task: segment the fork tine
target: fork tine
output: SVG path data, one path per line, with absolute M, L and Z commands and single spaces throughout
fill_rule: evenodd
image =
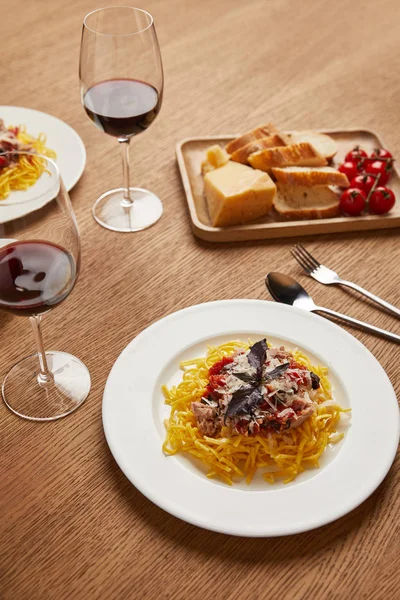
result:
M 309 275 L 312 269 L 310 269 L 310 268 L 301 256 L 297 254 L 294 250 L 294 248 L 293 248 L 289 251 L 298 263 L 304 270 Z
M 321 265 L 306 249 L 302 244 L 298 243 L 297 246 L 300 251 L 312 261 L 315 266 L 315 268 L 317 268 Z
M 302 259 L 303 263 L 307 264 L 308 268 L 310 272 L 314 270 L 315 270 L 315 268 L 314 264 L 301 250 L 301 249 L 295 246 L 294 251 L 297 255 L 298 257 Z
M 307 256 L 303 254 L 299 248 L 298 249 L 298 245 L 295 245 L 291 250 L 293 255 L 299 262 L 301 258 L 302 263 L 306 265 L 309 272 L 310 272 L 316 269 L 313 262 L 309 260 Z

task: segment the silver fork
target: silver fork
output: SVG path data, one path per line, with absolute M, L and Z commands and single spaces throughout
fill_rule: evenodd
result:
M 400 318 L 400 309 L 396 307 L 358 285 L 349 281 L 341 279 L 339 275 L 334 271 L 321 264 L 298 242 L 290 251 L 292 255 L 303 269 L 313 278 L 319 282 L 326 285 L 344 285 L 357 291 L 388 310 Z

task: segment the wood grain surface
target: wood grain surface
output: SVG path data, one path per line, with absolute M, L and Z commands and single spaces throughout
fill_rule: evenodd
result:
M 356 510 L 330 525 L 305 534 L 273 539 L 243 539 L 204 531 L 176 519 L 152 504 L 131 485 L 113 461 L 103 434 L 101 418 L 102 394 L 108 373 L 124 346 L 150 323 L 175 310 L 205 301 L 233 298 L 269 298 L 262 284 L 265 272 L 282 270 L 300 280 L 320 303 L 399 333 L 399 322 L 352 293 L 323 286 L 303 275 L 288 252 L 295 239 L 219 244 L 201 242 L 193 237 L 174 153 L 175 143 L 186 137 L 217 135 L 249 129 L 270 120 L 284 129 L 361 127 L 378 131 L 396 156 L 400 156 L 398 128 L 400 81 L 399 33 L 400 7 L 399 1 L 261 0 L 150 0 L 145 6 L 155 17 L 165 68 L 165 99 L 160 116 L 148 131 L 131 145 L 131 181 L 157 193 L 164 203 L 164 216 L 152 229 L 136 234 L 116 234 L 100 228 L 91 217 L 91 206 L 101 192 L 121 184 L 120 158 L 116 142 L 95 128 L 81 108 L 78 83 L 78 58 L 83 15 L 97 7 L 94 0 L 15 1 L 2 6 L 1 104 L 26 106 L 50 113 L 70 124 L 83 138 L 89 156 L 85 173 L 71 194 L 82 236 L 83 255 L 81 277 L 71 297 L 44 320 L 45 347 L 72 352 L 90 368 L 93 384 L 89 398 L 77 412 L 57 422 L 40 424 L 17 419 L 1 402 L 0 557 L 0 597 L 5 600 L 62 599 L 263 599 L 378 599 L 399 597 L 400 464 L 397 459 L 380 488 Z M 322 262 L 399 306 L 400 252 L 398 230 L 304 237 L 302 241 Z M 2 379 L 13 363 L 35 349 L 27 320 L 0 313 L 0 375 Z M 399 348 L 387 341 L 353 331 L 385 368 L 398 393 L 400 385 Z

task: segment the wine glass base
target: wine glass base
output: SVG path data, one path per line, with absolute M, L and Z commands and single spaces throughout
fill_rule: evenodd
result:
M 120 232 L 130 232 L 139 231 L 148 228 L 159 220 L 163 212 L 162 204 L 158 197 L 151 192 L 141 188 L 135 188 L 131 187 L 130 194 L 134 204 L 128 204 L 124 198 L 124 189 L 120 188 L 111 190 L 105 193 L 98 198 L 93 207 L 93 215 L 95 220 L 102 226 L 110 230 Z
M 2 387 L 3 400 L 9 409 L 19 416 L 33 421 L 48 421 L 58 419 L 69 414 L 78 408 L 88 396 L 91 385 L 90 375 L 86 366 L 77 358 L 67 353 L 62 352 L 48 351 L 46 357 L 49 369 L 52 374 L 52 380 L 47 383 L 39 383 L 38 377 L 39 373 L 39 360 L 37 354 L 30 355 L 14 365 L 7 374 Z

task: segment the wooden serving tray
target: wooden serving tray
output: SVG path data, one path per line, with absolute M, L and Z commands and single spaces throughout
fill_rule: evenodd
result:
M 224 145 L 241 134 L 227 136 L 215 136 L 184 139 L 176 145 L 176 155 L 187 199 L 193 232 L 199 238 L 213 242 L 225 242 L 307 235 L 363 230 L 367 230 L 400 227 L 400 176 L 396 166 L 388 185 L 396 195 L 397 201 L 395 207 L 386 215 L 366 215 L 358 217 L 340 217 L 310 220 L 287 220 L 274 211 L 262 218 L 249 224 L 220 228 L 211 225 L 204 193 L 203 178 L 201 174 L 201 163 L 205 156 L 206 149 L 213 144 Z M 338 154 L 333 158 L 332 166 L 338 166 L 344 159 L 345 154 L 357 144 L 370 153 L 374 148 L 385 147 L 380 137 L 372 131 L 359 129 L 338 131 L 320 131 L 332 137 L 338 143 Z

